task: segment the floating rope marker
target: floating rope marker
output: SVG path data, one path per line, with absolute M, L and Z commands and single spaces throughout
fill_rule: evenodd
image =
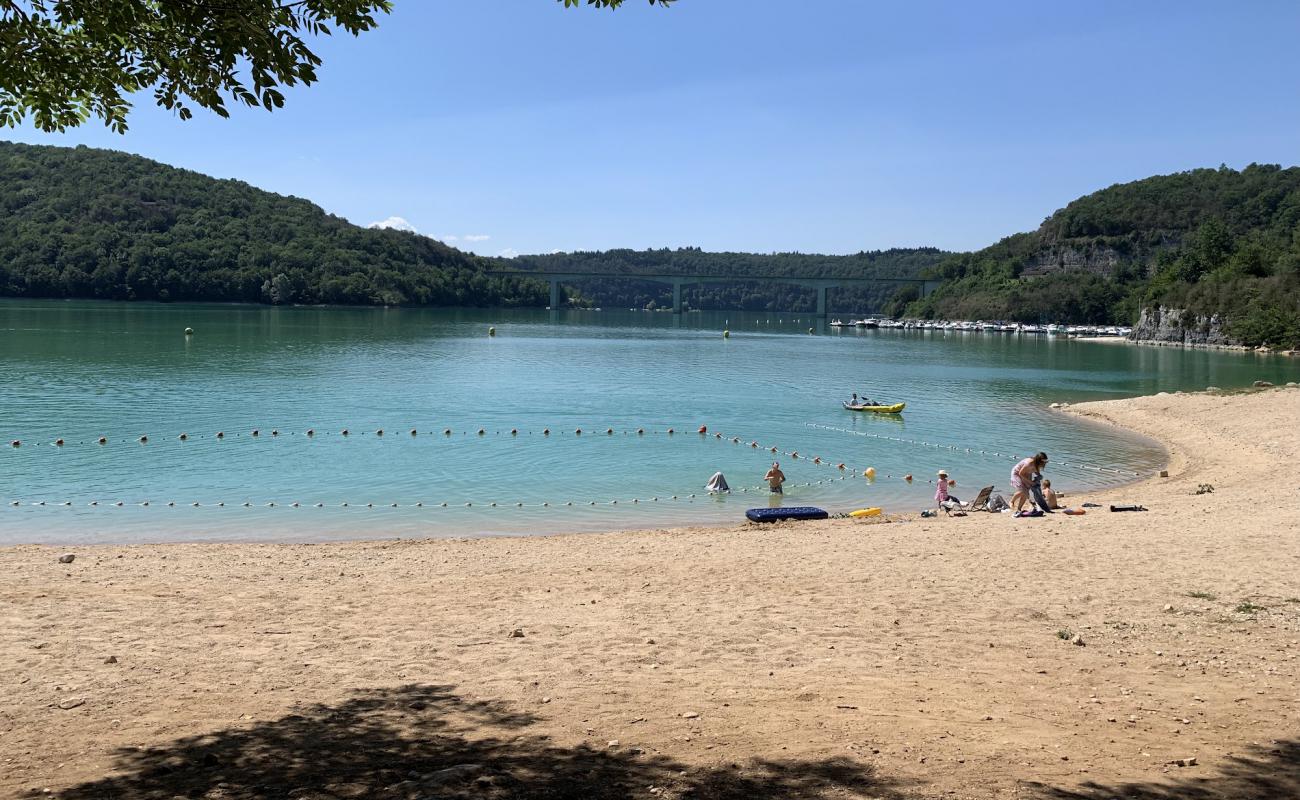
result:
M 383 429 L 381 428 L 375 431 L 375 435 L 382 437 L 384 433 Z
M 57 446 L 62 447 L 64 444 L 64 440 L 60 438 L 56 440 L 54 444 Z
M 107 444 L 108 439 L 102 436 L 98 438 L 98 444 L 102 445 Z
M 186 441 L 188 439 L 188 435 L 185 433 L 181 433 L 178 437 L 178 439 L 182 441 Z
M 260 436 L 260 430 L 256 429 L 255 429 L 251 432 L 251 436 L 256 437 Z

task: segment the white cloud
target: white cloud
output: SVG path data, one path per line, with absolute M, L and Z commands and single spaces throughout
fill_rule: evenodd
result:
M 464 235 L 464 240 L 468 242 L 480 242 L 489 240 L 492 237 L 489 235 Z
M 391 229 L 405 231 L 413 233 L 418 233 L 418 231 L 412 224 L 402 217 L 398 216 L 390 216 L 389 218 L 379 221 L 371 223 L 366 227 L 374 229 Z
M 519 255 L 519 252 L 513 248 L 507 248 L 502 250 L 498 253 L 499 257 L 506 258 L 513 258 Z

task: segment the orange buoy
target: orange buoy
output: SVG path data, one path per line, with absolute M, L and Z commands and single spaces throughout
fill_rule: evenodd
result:
M 913 480 L 913 476 L 910 474 L 908 474 L 904 476 L 904 480 L 910 484 Z
M 837 464 L 837 469 L 841 470 L 842 471 L 846 469 L 846 465 L 845 464 L 841 462 L 841 463 Z
M 702 434 L 706 434 L 707 432 L 707 426 L 703 425 L 701 425 L 698 430 L 698 433 Z

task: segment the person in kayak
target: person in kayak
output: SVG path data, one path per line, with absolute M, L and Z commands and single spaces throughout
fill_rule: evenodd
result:
M 786 477 L 779 467 L 779 462 L 773 462 L 772 466 L 763 478 L 768 482 L 771 494 L 783 494 L 782 484 L 786 481 Z

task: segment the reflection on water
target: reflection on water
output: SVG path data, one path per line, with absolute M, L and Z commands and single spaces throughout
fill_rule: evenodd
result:
M 0 542 L 182 538 L 331 538 L 384 535 L 427 536 L 590 530 L 740 520 L 746 507 L 768 503 L 761 484 L 775 445 L 788 477 L 786 504 L 821 505 L 835 512 L 871 505 L 910 510 L 930 503 L 933 473 L 944 467 L 965 487 L 1006 483 L 1012 456 L 1042 449 L 1052 454 L 1055 485 L 1082 492 L 1120 479 L 1085 466 L 1149 473 L 1163 458 L 1155 445 L 1049 411 L 1048 403 L 1296 379 L 1293 363 L 1276 357 L 1135 347 L 1024 336 L 830 329 L 796 315 L 296 308 L 0 301 L 0 436 L 24 442 L 0 451 Z M 851 391 L 909 405 L 899 417 L 845 412 L 839 404 Z M 708 499 L 702 485 L 718 469 L 743 493 Z M 868 465 L 878 470 L 874 484 L 860 477 Z

